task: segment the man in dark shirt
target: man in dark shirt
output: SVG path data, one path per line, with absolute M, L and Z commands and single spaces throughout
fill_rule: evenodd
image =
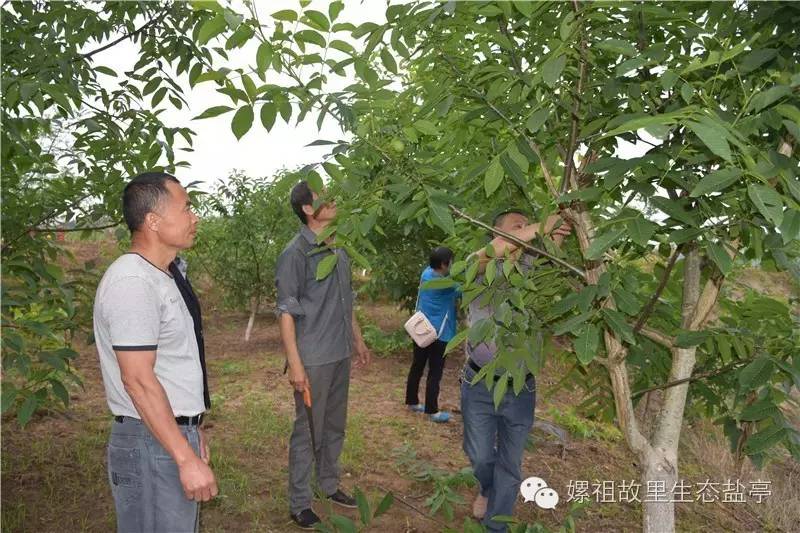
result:
M 344 250 L 330 248 L 327 242 L 318 243 L 318 236 L 336 217 L 336 203 L 324 203 L 315 209 L 314 204 L 318 197 L 303 180 L 291 191 L 291 205 L 303 224 L 299 232 L 289 243 L 279 257 L 276 270 L 277 306 L 281 336 L 286 355 L 290 382 L 295 390 L 296 418 L 290 442 L 289 467 L 289 502 L 291 519 L 302 529 L 312 529 L 320 520 L 311 508 L 312 492 L 310 483 L 312 463 L 316 464 L 316 477 L 320 490 L 330 501 L 349 508 L 356 508 L 355 500 L 339 488 L 339 460 L 345 436 L 351 353 L 355 350 L 358 357 L 356 366 L 365 366 L 371 361 L 371 354 L 364 342 L 354 314 L 349 257 Z M 329 275 L 318 280 L 316 276 L 319 263 L 335 255 L 335 264 Z M 311 389 L 313 440 L 302 396 L 307 387 Z

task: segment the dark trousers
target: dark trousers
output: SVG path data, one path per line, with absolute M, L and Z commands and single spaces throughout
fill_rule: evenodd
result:
M 421 348 L 414 343 L 414 357 L 407 380 L 406 399 L 406 405 L 417 405 L 419 385 L 427 362 L 428 372 L 426 384 L 425 403 L 425 413 L 433 414 L 439 411 L 438 400 L 440 385 L 445 363 L 445 350 L 447 343 L 438 340 L 427 347 Z

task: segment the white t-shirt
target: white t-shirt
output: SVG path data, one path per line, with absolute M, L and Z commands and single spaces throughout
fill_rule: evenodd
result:
M 95 337 L 108 404 L 113 414 L 141 418 L 122 383 L 119 366 L 114 350 L 127 351 L 156 351 L 155 374 L 165 391 L 175 416 L 194 416 L 204 411 L 203 378 L 193 320 L 171 275 L 155 266 L 139 254 L 127 252 L 112 263 L 101 280 L 96 293 L 93 316 Z

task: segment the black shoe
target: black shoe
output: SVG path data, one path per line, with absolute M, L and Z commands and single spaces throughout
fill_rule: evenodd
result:
M 309 508 L 304 510 L 297 514 L 290 514 L 291 518 L 295 525 L 301 529 L 308 530 L 314 530 L 316 524 L 321 522 L 320 518 L 315 514 L 313 510 Z
M 334 494 L 327 496 L 327 499 L 343 507 L 348 508 L 357 508 L 356 500 L 339 489 Z

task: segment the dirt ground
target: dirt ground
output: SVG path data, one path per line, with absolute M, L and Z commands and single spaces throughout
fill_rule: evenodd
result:
M 277 327 L 271 314 L 260 315 L 251 341 L 244 344 L 245 315 L 214 310 L 212 301 L 206 318 L 210 382 L 214 405 L 206 426 L 211 437 L 213 464 L 221 489 L 220 496 L 202 509 L 202 531 L 291 531 L 286 502 L 288 443 L 293 414 L 290 389 L 282 372 L 283 364 Z M 458 375 L 463 355 L 455 352 L 447 363 L 441 393 L 442 408 L 455 413 L 449 424 L 435 424 L 403 409 L 404 385 L 410 359 L 409 349 L 376 358 L 371 368 L 353 372 L 347 438 L 342 459 L 343 483 L 346 489 L 360 488 L 374 503 L 389 490 L 396 497 L 393 506 L 368 529 L 387 533 L 462 530 L 475 488 L 460 486 L 453 490 L 464 502 L 455 504 L 452 521 L 442 511 L 431 517 L 424 501 L 433 493 L 435 481 L 418 481 L 413 474 L 430 466 L 453 474 L 469 464 L 462 450 L 462 423 L 459 412 Z M 78 364 L 86 390 L 77 389 L 69 411 L 40 414 L 21 432 L 12 418 L 4 419 L 2 441 L 2 531 L 68 532 L 113 530 L 114 514 L 105 472 L 105 444 L 110 423 L 94 348 L 83 346 Z M 562 495 L 556 510 L 538 510 L 533 503 L 518 502 L 517 518 L 555 528 L 564 522 L 569 505 L 566 501 L 570 480 L 617 481 L 637 479 L 633 459 L 613 429 L 576 418 L 574 428 L 599 427 L 596 437 L 571 436 L 567 449 L 535 430 L 533 444 L 524 456 L 523 475 L 542 477 Z M 712 526 L 715 531 L 781 530 L 753 504 L 689 504 L 677 504 L 680 531 L 700 531 Z M 639 531 L 640 511 L 637 503 L 598 503 L 593 500 L 575 519 L 578 531 Z M 563 390 L 548 398 L 548 392 L 566 368 L 552 360 L 538 380 L 537 416 L 565 412 L 578 402 L 575 393 Z M 703 480 L 707 476 L 702 457 L 716 441 L 694 435 L 694 448 L 683 456 L 682 471 L 685 479 Z M 371 306 L 363 310 L 368 319 L 388 333 L 401 325 L 404 315 L 387 306 Z M 324 518 L 331 508 L 319 501 L 314 507 Z M 403 465 L 416 453 L 416 471 Z M 357 511 L 335 511 L 356 520 Z

